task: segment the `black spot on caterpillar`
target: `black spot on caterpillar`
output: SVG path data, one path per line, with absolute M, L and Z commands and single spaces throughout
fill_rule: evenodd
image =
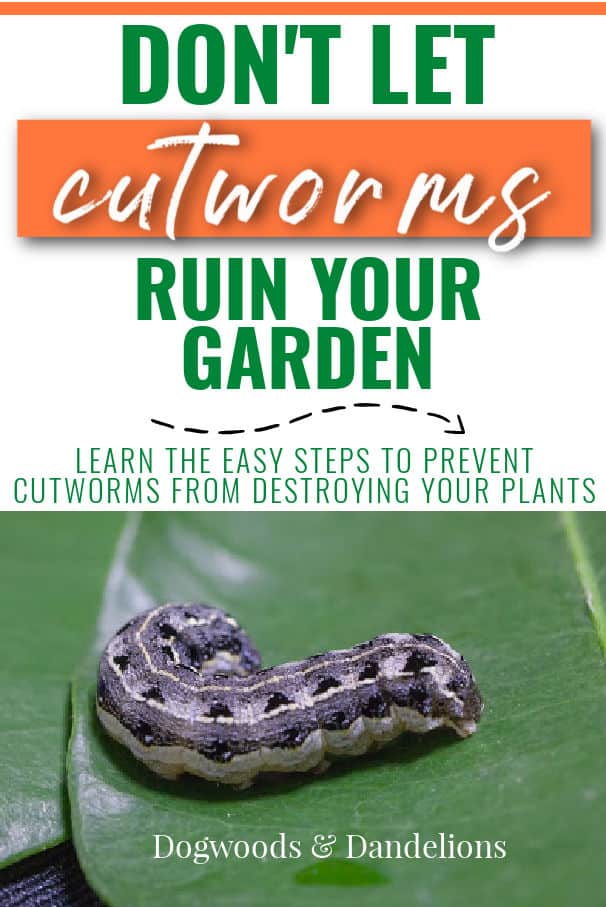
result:
M 271 693 L 264 711 L 265 714 L 273 712 L 282 706 L 292 704 L 292 700 L 280 692 Z
M 97 693 L 97 713 L 104 728 L 153 771 L 171 780 L 185 772 L 225 784 L 248 786 L 260 772 L 300 772 L 321 770 L 331 757 L 360 754 L 382 746 L 405 731 L 424 733 L 440 727 L 451 727 L 463 738 L 473 733 L 484 705 L 470 668 L 462 656 L 437 637 L 427 634 L 385 634 L 345 650 L 331 651 L 299 661 L 261 670 L 261 659 L 250 639 L 233 618 L 215 606 L 166 604 L 138 616 L 127 624 L 110 640 L 100 660 Z
M 225 717 L 230 718 L 233 714 L 230 708 L 224 703 L 214 701 L 211 702 L 207 713 L 209 717 L 214 718 Z
M 317 697 L 323 693 L 331 689 L 339 688 L 341 686 L 340 681 L 333 677 L 329 677 L 323 678 L 318 684 L 312 695 L 313 697 Z

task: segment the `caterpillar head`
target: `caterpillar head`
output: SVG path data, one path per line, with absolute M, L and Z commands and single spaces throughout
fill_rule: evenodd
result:
M 396 655 L 392 662 L 395 669 L 387 679 L 388 688 L 393 700 L 398 706 L 412 710 L 419 715 L 419 730 L 428 730 L 440 724 L 451 727 L 462 737 L 468 736 L 474 732 L 483 709 L 483 700 L 470 667 L 462 656 L 439 638 L 428 634 L 415 634 L 397 637 Z

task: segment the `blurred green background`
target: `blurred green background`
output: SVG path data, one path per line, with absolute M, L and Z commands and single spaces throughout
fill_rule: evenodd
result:
M 69 831 L 68 807 L 65 789 L 65 753 L 68 730 L 68 702 L 70 677 L 90 643 L 101 602 L 104 583 L 124 517 L 122 513 L 1 513 L 0 521 L 0 865 L 15 861 L 28 853 L 62 840 Z

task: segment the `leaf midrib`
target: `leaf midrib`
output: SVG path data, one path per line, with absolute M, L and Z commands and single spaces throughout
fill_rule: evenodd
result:
M 563 511 L 560 515 L 565 537 L 572 561 L 585 597 L 585 603 L 595 629 L 602 652 L 606 657 L 606 606 L 592 562 L 588 548 L 579 524 L 578 515 L 576 511 Z

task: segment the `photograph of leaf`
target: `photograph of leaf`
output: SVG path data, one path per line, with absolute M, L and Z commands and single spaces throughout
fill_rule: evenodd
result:
M 605 886 L 599 853 L 606 844 L 604 624 L 604 514 L 544 513 L 150 513 L 129 515 L 120 533 L 120 515 L 4 515 L 0 531 L 3 632 L 0 642 L 0 852 L 5 866 L 70 837 L 88 884 L 108 907 L 187 907 L 201 903 L 248 905 L 371 902 L 453 905 L 494 900 L 518 907 L 540 904 L 562 907 L 581 897 L 592 903 Z M 323 774 L 260 778 L 249 790 L 234 790 L 187 776 L 171 782 L 155 775 L 102 730 L 95 712 L 95 695 L 100 652 L 119 627 L 135 615 L 167 601 L 208 603 L 232 613 L 253 637 L 266 667 L 353 645 L 385 633 L 435 634 L 466 656 L 481 688 L 486 707 L 476 733 L 462 741 L 451 731 L 403 735 L 382 751 L 336 762 Z M 190 854 L 154 859 L 159 834 L 162 842 L 287 840 L 301 842 L 300 858 L 221 857 L 195 862 Z M 375 858 L 372 842 L 409 841 L 416 835 L 422 840 L 505 842 L 505 858 Z M 314 835 L 335 837 L 331 855 L 311 853 Z M 68 746 L 65 706 L 71 679 L 71 714 Z M 347 836 L 354 836 L 358 855 L 348 858 Z M 56 554 L 64 532 L 64 557 Z

